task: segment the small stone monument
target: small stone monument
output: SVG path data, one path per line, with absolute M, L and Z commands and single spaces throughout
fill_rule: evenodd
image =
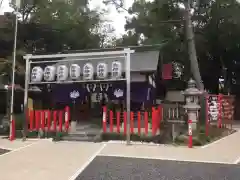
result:
M 198 89 L 196 87 L 196 82 L 192 79 L 191 78 L 188 82 L 188 87 L 183 93 L 183 94 L 185 97 L 186 104 L 183 107 L 186 111 L 188 115 L 188 120 L 192 120 L 192 130 L 196 130 L 197 126 L 197 118 L 199 109 L 201 108 L 199 104 L 199 96 L 203 93 Z

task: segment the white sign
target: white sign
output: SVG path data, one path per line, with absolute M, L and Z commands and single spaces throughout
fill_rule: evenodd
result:
M 55 78 L 56 72 L 56 68 L 53 66 L 47 66 L 44 70 L 44 73 L 43 77 L 44 75 L 44 80 L 47 81 L 53 81 Z
M 59 65 L 57 68 L 57 80 L 59 81 L 63 81 L 67 80 L 68 74 L 68 69 L 66 65 Z
M 34 82 L 41 82 L 43 77 L 43 69 L 39 66 L 37 66 L 33 68 L 31 74 L 31 81 Z
M 94 70 L 93 65 L 90 63 L 86 63 L 83 67 L 83 78 L 86 80 L 91 80 L 93 78 Z
M 121 78 L 122 72 L 122 66 L 121 62 L 117 61 L 114 61 L 112 64 L 112 78 Z
M 97 77 L 101 79 L 102 79 L 106 78 L 108 73 L 107 68 L 107 64 L 105 63 L 99 63 L 97 66 Z
M 80 77 L 81 69 L 79 65 L 77 64 L 72 64 L 70 67 L 70 75 L 71 79 L 78 79 Z
M 209 96 L 208 100 L 207 98 L 208 108 L 208 115 L 210 123 L 212 121 L 217 121 L 218 119 L 219 111 L 219 107 L 220 105 L 218 101 L 218 97 L 216 96 Z

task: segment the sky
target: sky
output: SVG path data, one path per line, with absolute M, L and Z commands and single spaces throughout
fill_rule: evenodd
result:
M 117 11 L 114 6 L 109 6 L 107 10 L 109 11 L 108 15 L 106 15 L 106 19 L 111 21 L 112 26 L 115 28 L 115 34 L 118 36 L 120 36 L 125 33 L 124 26 L 126 22 L 125 17 L 126 15 L 127 17 L 128 13 L 123 11 L 122 13 L 117 12 Z M 102 2 L 102 0 L 90 0 L 90 8 L 95 9 L 95 8 L 100 9 L 105 9 L 106 8 Z M 3 0 L 2 5 L 0 9 L 0 14 L 3 14 L 4 12 L 8 12 L 12 10 L 9 6 L 9 1 L 11 0 Z M 134 0 L 125 0 L 125 8 L 128 9 L 132 4 Z M 1 3 L 1 0 L 0 1 Z

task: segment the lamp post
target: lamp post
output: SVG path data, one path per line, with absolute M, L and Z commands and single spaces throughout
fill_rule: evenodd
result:
M 15 20 L 15 26 L 14 37 L 13 54 L 12 72 L 12 80 L 11 87 L 12 85 L 11 94 L 10 113 L 10 132 L 9 137 L 10 137 L 13 131 L 12 126 L 13 120 L 14 102 L 14 98 L 15 82 L 15 74 L 16 58 L 16 53 L 17 37 L 18 21 L 18 11 L 20 7 L 21 1 L 22 0 L 16 0 L 15 3 L 16 3 Z

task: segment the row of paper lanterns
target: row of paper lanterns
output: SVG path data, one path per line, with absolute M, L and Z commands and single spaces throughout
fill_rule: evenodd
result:
M 56 74 L 57 76 L 57 81 L 64 81 L 68 79 L 69 77 L 73 80 L 78 80 L 80 77 L 82 72 L 83 78 L 85 80 L 89 80 L 93 79 L 94 72 L 94 68 L 92 64 L 90 63 L 86 63 L 83 67 L 81 73 L 81 67 L 77 64 L 71 64 L 69 68 L 67 65 L 60 65 L 56 66 L 52 65 L 44 67 L 44 71 L 40 66 L 37 66 L 33 67 L 31 74 L 31 82 L 41 82 L 42 80 L 47 81 L 54 81 L 55 79 Z M 108 67 L 106 63 L 99 63 L 96 68 L 96 72 L 98 80 L 99 79 L 105 79 L 108 75 Z M 122 66 L 121 62 L 117 61 L 113 61 L 115 62 L 112 62 L 111 74 L 112 78 L 120 78 L 122 74 Z

